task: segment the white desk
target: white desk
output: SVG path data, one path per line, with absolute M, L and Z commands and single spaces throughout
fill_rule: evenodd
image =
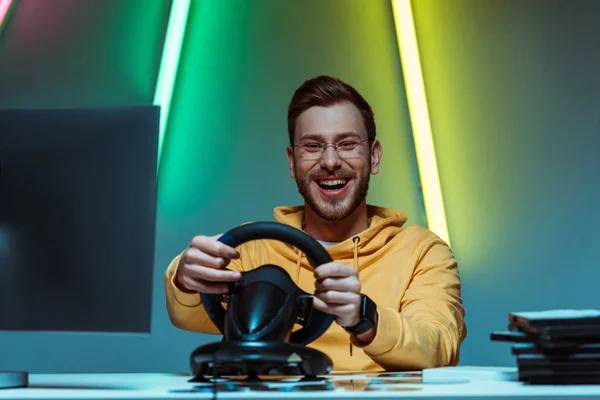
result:
M 515 370 L 506 368 L 489 368 L 457 367 L 422 371 L 422 383 L 411 383 L 410 376 L 405 383 L 395 383 L 390 381 L 391 377 L 378 378 L 373 374 L 333 375 L 328 379 L 334 388 L 330 390 L 294 392 L 284 391 L 251 391 L 233 392 L 221 391 L 217 393 L 217 399 L 240 399 L 249 400 L 272 399 L 354 399 L 373 400 L 387 398 L 420 399 L 424 398 L 449 399 L 492 399 L 496 400 L 507 399 L 513 400 L 520 399 L 600 399 L 600 385 L 562 386 L 551 386 L 525 385 L 515 380 Z M 212 399 L 214 394 L 209 391 L 196 391 L 194 383 L 188 382 L 189 376 L 173 374 L 76 374 L 58 375 L 32 374 L 29 378 L 30 387 L 26 388 L 0 390 L 0 399 L 122 399 L 126 400 L 139 399 Z M 373 385 L 373 379 L 379 379 L 379 385 Z

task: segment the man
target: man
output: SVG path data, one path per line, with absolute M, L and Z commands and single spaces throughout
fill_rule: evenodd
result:
M 239 271 L 247 271 L 267 263 L 279 265 L 286 270 L 301 289 L 314 295 L 314 307 L 336 316 L 335 324 L 309 346 L 328 354 L 334 363 L 334 370 L 368 371 L 385 370 L 413 370 L 458 364 L 460 346 L 466 335 L 457 264 L 450 249 L 438 236 L 419 226 L 404 227 L 407 218 L 402 212 L 366 204 L 370 174 L 378 174 L 383 148 L 377 139 L 373 110 L 355 89 L 338 79 L 322 75 L 305 82 L 296 90 L 288 109 L 288 127 L 290 144 L 287 150 L 290 175 L 296 182 L 304 201 L 304 206 L 274 208 L 275 221 L 301 229 L 326 246 L 334 261 L 313 269 L 300 251 L 278 241 L 266 240 L 252 241 L 233 249 L 217 241 L 218 237 L 196 236 L 186 250 L 172 261 L 165 274 L 167 307 L 172 323 L 183 330 L 219 334 L 203 309 L 199 293 L 226 293 L 226 283 L 240 279 Z M 363 300 L 372 313 L 361 314 Z

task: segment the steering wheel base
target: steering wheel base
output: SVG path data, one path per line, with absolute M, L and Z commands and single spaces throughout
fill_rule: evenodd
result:
M 319 351 L 305 346 L 277 341 L 273 342 L 253 342 L 223 341 L 200 346 L 191 354 L 191 372 L 194 377 L 192 381 L 203 382 L 207 377 L 236 376 L 296 376 L 313 377 L 330 373 L 333 366 L 332 360 L 326 355 Z

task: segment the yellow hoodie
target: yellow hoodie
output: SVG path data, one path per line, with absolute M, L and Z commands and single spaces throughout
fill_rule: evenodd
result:
M 335 371 L 420 370 L 426 368 L 455 365 L 459 362 L 459 348 L 467 333 L 460 291 L 461 287 L 457 264 L 449 247 L 437 236 L 425 228 L 415 226 L 405 227 L 406 217 L 404 213 L 375 206 L 367 206 L 371 226 L 356 236 L 327 248 L 334 261 L 352 265 L 357 268 L 362 291 L 377 304 L 378 326 L 374 340 L 364 347 L 354 346 L 351 356 L 349 334 L 334 322 L 322 336 L 308 345 L 327 354 L 333 361 Z M 246 272 L 265 264 L 275 264 L 285 269 L 300 288 L 308 293 L 313 293 L 315 280 L 312 267 L 302 253 L 293 246 L 275 240 L 256 240 L 239 245 L 240 258 L 231 262 L 227 268 Z M 177 288 L 174 281 L 181 253 L 169 265 L 164 277 L 167 310 L 173 325 L 184 330 L 212 334 L 220 334 L 202 307 L 199 294 L 184 293 Z M 274 214 L 276 221 L 301 229 L 303 218 L 303 206 L 275 208 Z

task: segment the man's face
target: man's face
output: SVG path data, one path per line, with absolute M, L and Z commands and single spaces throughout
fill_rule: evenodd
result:
M 294 141 L 295 148 L 288 147 L 287 155 L 290 166 L 290 176 L 295 179 L 299 190 L 306 202 L 321 218 L 332 221 L 338 221 L 347 218 L 366 198 L 371 174 L 377 174 L 381 152 L 380 144 L 376 141 L 372 145 L 367 141 L 368 137 L 363 119 L 359 111 L 352 103 L 345 102 L 326 107 L 312 107 L 300 115 L 297 120 Z M 338 152 L 330 143 L 322 152 L 317 145 L 328 142 L 341 144 Z M 348 150 L 350 143 L 355 143 L 352 152 Z M 298 146 L 309 145 L 308 151 Z

